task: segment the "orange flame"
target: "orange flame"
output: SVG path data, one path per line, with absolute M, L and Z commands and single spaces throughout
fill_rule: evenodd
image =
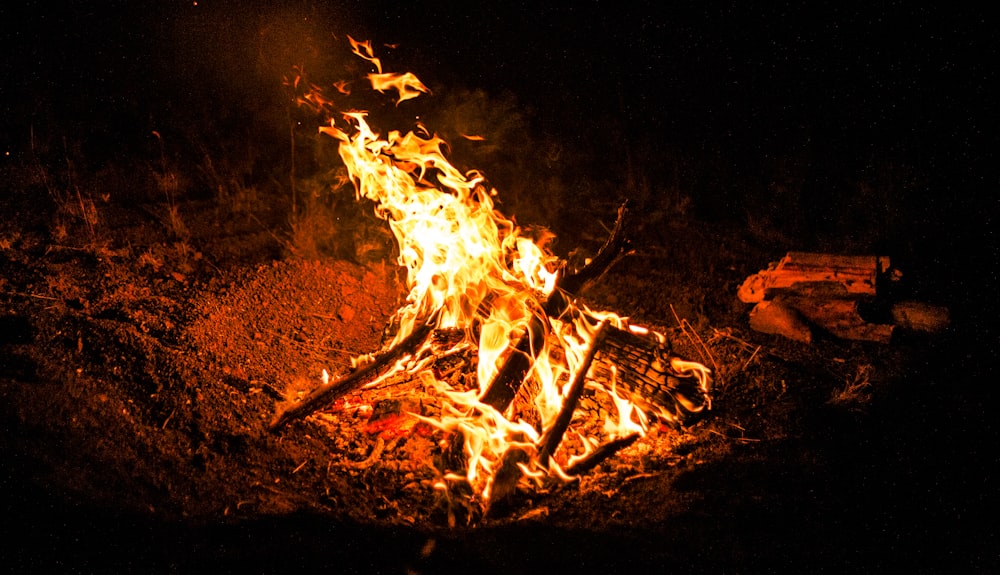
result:
M 380 92 L 384 92 L 390 90 L 394 90 L 398 92 L 399 96 L 397 100 L 397 104 L 409 99 L 416 98 L 422 93 L 430 93 L 430 90 L 413 74 L 408 72 L 404 74 L 370 74 L 368 77 L 372 84 L 373 88 Z
M 446 382 L 434 380 L 434 385 L 445 400 L 441 417 L 422 419 L 442 430 L 461 433 L 467 465 L 464 475 L 447 473 L 435 488 L 447 491 L 452 482 L 466 482 L 487 503 L 490 499 L 496 475 L 512 452 L 524 453 L 525 457 L 513 458 L 525 481 L 540 481 L 551 474 L 569 480 L 557 460 L 539 461 L 540 441 L 558 415 L 568 392 L 568 381 L 588 367 L 584 358 L 595 337 L 596 324 L 605 322 L 624 330 L 628 322 L 613 313 L 584 310 L 584 318 L 544 319 L 551 327 L 527 375 L 538 390 L 532 400 L 541 422 L 539 429 L 479 400 L 533 316 L 544 317 L 543 304 L 556 287 L 558 259 L 495 208 L 493 198 L 496 193 L 478 171 L 461 172 L 445 157 L 446 142 L 421 126 L 410 132 L 390 131 L 383 138 L 368 123 L 366 113 L 354 111 L 319 129 L 339 142 L 339 152 L 358 196 L 372 201 L 377 215 L 387 221 L 399 247 L 398 264 L 406 269 L 408 294 L 405 306 L 396 312 L 399 328 L 393 343 L 399 343 L 432 316 L 441 328 L 467 327 L 465 343 L 478 349 L 477 389 L 454 389 Z M 349 38 L 354 54 L 374 64 L 379 73 L 368 75 L 375 91 L 398 91 L 398 103 L 430 91 L 412 74 L 385 74 L 369 43 Z M 646 433 L 648 422 L 644 413 L 615 391 L 613 380 L 608 388 L 590 381 L 589 385 L 609 395 L 618 411 L 616 418 L 609 417 L 604 431 L 611 439 Z M 673 365 L 678 372 L 695 372 L 707 390 L 709 371 L 698 363 Z M 580 437 L 586 453 L 598 445 L 595 437 Z M 304 98 L 311 105 L 328 102 L 318 97 Z M 563 456 L 560 461 L 571 464 L 574 460 Z

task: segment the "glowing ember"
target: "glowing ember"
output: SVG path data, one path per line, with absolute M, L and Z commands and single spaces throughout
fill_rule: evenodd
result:
M 440 349 L 429 353 L 431 342 L 425 340 L 420 349 L 397 360 L 395 371 L 423 372 L 444 400 L 440 416 L 420 418 L 452 437 L 460 433 L 465 470 L 444 473 L 436 487 L 449 494 L 457 484 L 469 485 L 485 507 L 492 500 L 498 476 L 511 474 L 516 480 L 539 482 L 548 477 L 572 479 L 571 470 L 603 445 L 631 441 L 647 432 L 650 420 L 631 395 L 619 391 L 615 368 L 597 378 L 591 365 L 608 329 L 629 334 L 628 321 L 612 313 L 587 310 L 559 293 L 560 261 L 545 248 L 550 236 L 532 237 L 494 208 L 494 194 L 478 171 L 462 173 L 445 158 L 446 142 L 421 127 L 409 132 L 391 131 L 383 137 L 371 128 L 365 112 L 349 111 L 319 130 L 339 141 L 339 152 L 359 197 L 373 201 L 376 214 L 387 222 L 399 246 L 398 263 L 407 270 L 408 303 L 397 312 L 398 329 L 391 346 L 400 345 L 429 323 L 434 329 L 459 328 L 465 336 L 454 346 L 477 350 L 477 388 L 462 390 L 432 376 L 426 362 L 413 359 L 441 354 Z M 484 399 L 507 361 L 518 352 L 530 358 L 523 380 L 536 416 L 533 424 L 519 417 L 508 402 L 490 403 Z M 350 40 L 353 52 L 377 68 L 368 78 L 374 90 L 397 92 L 397 104 L 430 91 L 412 74 L 385 74 L 369 43 Z M 590 393 L 606 393 L 617 412 L 608 416 L 599 437 L 573 428 L 573 409 L 585 386 Z M 697 400 L 679 400 L 683 409 L 692 413 L 708 408 L 709 371 L 701 364 L 665 357 L 655 361 L 655 368 L 695 382 Z M 567 428 L 578 440 L 581 452 L 573 456 L 558 449 Z M 332 109 L 332 102 L 314 89 L 302 99 L 314 108 Z M 667 410 L 653 411 L 671 423 L 677 418 Z M 373 359 L 363 356 L 356 361 L 356 370 Z M 442 449 L 453 448 L 445 438 Z

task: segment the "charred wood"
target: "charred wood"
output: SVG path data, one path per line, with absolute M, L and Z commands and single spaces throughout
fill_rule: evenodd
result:
M 581 475 L 591 470 L 601 463 L 621 450 L 631 445 L 640 438 L 640 434 L 633 433 L 626 436 L 612 440 L 606 443 L 601 445 L 589 454 L 564 470 L 567 475 L 572 476 L 576 476 Z
M 420 325 L 409 335 L 394 346 L 379 354 L 369 363 L 338 380 L 317 388 L 300 401 L 287 407 L 277 415 L 268 427 L 269 431 L 277 431 L 293 420 L 305 417 L 324 407 L 334 399 L 370 383 L 389 372 L 396 361 L 416 351 L 433 331 L 436 315 L 426 322 Z
M 594 335 L 582 364 L 574 376 L 563 400 L 563 404 L 556 419 L 545 432 L 539 441 L 539 459 L 544 465 L 548 464 L 549 457 L 556 451 L 570 423 L 582 393 L 587 375 L 599 347 L 603 341 L 608 327 L 607 321 L 602 321 Z
M 529 321 L 526 334 L 522 336 L 508 356 L 480 399 L 482 403 L 489 405 L 502 412 L 508 407 L 520 388 L 545 340 L 548 329 L 548 323 L 547 318 L 534 315 Z
M 524 381 L 544 340 L 548 325 L 546 318 L 557 318 L 580 313 L 573 305 L 572 297 L 599 279 L 622 257 L 629 252 L 629 244 L 625 232 L 627 209 L 623 205 L 619 210 L 615 226 L 605 243 L 590 263 L 578 272 L 560 277 L 553 292 L 545 302 L 543 308 L 545 318 L 534 316 L 529 322 L 526 335 L 522 336 L 486 389 L 480 401 L 502 412 L 510 405 Z
M 615 224 L 609 236 L 590 263 L 579 271 L 561 278 L 558 284 L 559 288 L 571 294 L 580 294 L 588 287 L 605 275 L 620 259 L 629 253 L 631 248 L 630 243 L 627 237 L 626 228 L 628 212 L 627 207 L 623 205 L 619 209 Z
M 678 367 L 680 358 L 673 354 L 667 341 L 651 335 L 642 335 L 610 326 L 596 356 L 594 371 L 595 377 L 608 381 L 613 381 L 617 390 L 624 393 L 632 403 L 647 413 L 672 426 L 680 426 L 690 423 L 700 414 L 711 407 L 710 397 L 697 376 Z

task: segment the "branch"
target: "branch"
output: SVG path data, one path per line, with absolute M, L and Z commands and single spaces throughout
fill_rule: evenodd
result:
M 573 295 L 583 290 L 601 277 L 629 251 L 629 243 L 625 235 L 625 221 L 628 211 L 624 205 L 619 208 L 617 220 L 611 234 L 593 260 L 577 273 L 560 277 L 557 281 L 556 288 L 542 307 L 547 318 L 558 318 L 568 313 L 575 314 L 579 313 L 573 305 L 572 300 Z M 528 333 L 522 337 L 488 386 L 480 401 L 502 412 L 511 404 L 532 365 L 535 356 L 543 343 L 547 321 L 536 316 L 529 321 Z
M 558 288 L 572 294 L 578 294 L 605 275 L 617 262 L 631 251 L 630 242 L 626 236 L 625 230 L 628 212 L 627 206 L 623 204 L 619 209 L 614 228 L 607 239 L 591 262 L 575 274 L 561 277 L 557 283 Z
M 374 361 L 339 380 L 322 386 L 314 390 L 301 401 L 288 407 L 277 415 L 267 429 L 272 432 L 277 431 L 292 420 L 302 418 L 324 407 L 337 398 L 375 380 L 386 372 L 398 359 L 414 352 L 427 338 L 433 330 L 437 317 L 437 312 L 396 345 L 375 357 Z
M 585 457 L 566 469 L 565 473 L 570 476 L 576 476 L 581 475 L 589 471 L 619 451 L 629 446 L 639 439 L 640 433 L 633 433 L 624 437 L 616 439 L 602 445 Z
M 550 456 L 555 452 L 562 440 L 564 434 L 570 423 L 583 390 L 586 377 L 598 348 L 603 340 L 609 323 L 605 319 L 599 325 L 590 344 L 582 364 L 575 374 L 556 420 L 545 432 L 539 441 L 540 448 L 538 460 L 547 466 Z

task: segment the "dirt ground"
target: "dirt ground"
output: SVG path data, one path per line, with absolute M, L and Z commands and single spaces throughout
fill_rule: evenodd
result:
M 401 278 L 391 263 L 298 257 L 261 221 L 235 217 L 224 226 L 197 200 L 181 205 L 179 215 L 164 204 L 98 204 L 99 222 L 67 217 L 49 197 L 25 189 L 7 191 L 0 234 L 0 447 L 2 462 L 4 566 L 14 572 L 188 572 L 199 570 L 270 572 L 322 567 L 337 572 L 437 573 L 471 569 L 478 573 L 615 572 L 638 568 L 677 572 L 738 572 L 818 567 L 837 572 L 950 569 L 974 572 L 997 560 L 987 503 L 993 496 L 994 424 L 985 419 L 988 394 L 977 383 L 990 342 L 969 343 L 958 311 L 952 330 L 935 336 L 903 335 L 887 346 L 821 337 L 809 346 L 750 331 L 735 287 L 776 257 L 740 233 L 691 220 L 648 237 L 584 298 L 595 307 L 608 308 L 664 330 L 681 352 L 710 366 L 716 375 L 710 416 L 679 432 L 662 427 L 574 482 L 519 494 L 501 511 L 448 526 L 448 504 L 433 488 L 433 459 L 440 451 L 431 428 L 387 424 L 378 406 L 415 401 L 413 384 L 355 395 L 273 434 L 265 429 L 280 405 L 317 385 L 322 369 L 345 374 L 351 357 L 380 349 L 389 317 L 403 301 Z M 169 212 L 183 217 L 190 235 L 180 242 L 164 223 Z

